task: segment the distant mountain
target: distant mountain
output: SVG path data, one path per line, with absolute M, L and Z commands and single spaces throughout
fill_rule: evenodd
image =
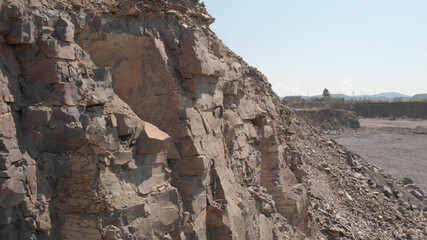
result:
M 387 92 L 385 93 L 381 93 L 373 95 L 366 95 L 369 96 L 376 97 L 393 98 L 410 98 L 411 96 L 406 95 L 396 92 Z
M 403 100 L 407 100 L 411 99 L 411 96 L 406 95 L 396 92 L 384 92 L 386 93 L 382 93 L 371 95 L 362 95 L 350 96 L 343 94 L 331 94 L 330 96 L 334 98 L 342 98 L 345 100 L 350 100 L 354 99 L 359 100 L 364 100 L 362 99 L 369 100 L 377 101 L 379 100 L 386 101 L 390 101 L 399 98 Z M 305 96 L 301 96 L 302 99 L 320 98 L 324 97 L 321 95 L 317 95 L 315 96 L 309 96 L 311 97 Z M 417 98 L 422 99 L 427 99 L 427 94 L 418 94 L 413 97 L 418 96 Z
M 412 97 L 410 96 L 395 92 L 387 92 L 385 93 L 381 93 L 373 95 L 360 95 L 356 96 L 356 99 L 360 99 L 375 100 L 382 100 L 386 101 L 391 100 L 398 98 L 402 99 L 403 100 L 408 100 Z
M 417 94 L 412 97 L 412 98 L 417 99 L 427 99 L 427 93 L 423 94 Z

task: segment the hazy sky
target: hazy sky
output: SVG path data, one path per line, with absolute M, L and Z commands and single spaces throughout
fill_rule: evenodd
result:
M 278 96 L 293 95 L 320 95 L 325 87 L 332 93 L 342 93 L 351 95 L 354 90 L 355 95 L 394 91 L 409 95 L 420 93 L 427 93 L 427 0 L 204 0 L 208 11 L 217 20 L 210 26 L 229 48 L 241 56 L 250 64 L 256 67 L 267 76 Z

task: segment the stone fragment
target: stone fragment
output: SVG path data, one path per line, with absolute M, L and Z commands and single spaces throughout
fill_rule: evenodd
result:
M 13 116 L 11 113 L 8 113 L 0 115 L 0 133 L 2 137 L 12 138 L 16 137 L 16 127 Z
M 192 213 L 197 213 L 202 211 L 206 207 L 207 203 L 207 197 L 206 190 L 200 183 L 197 177 L 182 177 L 178 180 L 177 185 L 183 202 L 187 210 Z
M 24 14 L 24 12 L 23 8 L 17 5 L 8 5 L 5 4 L 4 8 L 3 6 L 3 14 L 12 18 L 21 18 Z
M 151 194 L 148 199 L 149 210 L 151 217 L 153 221 L 153 226 L 154 232 L 160 235 L 167 233 L 179 228 L 180 218 L 180 211 L 178 205 L 178 201 L 179 195 L 175 188 L 164 192 Z
M 134 119 L 124 114 L 116 114 L 115 117 L 117 119 L 118 131 L 119 136 L 125 136 L 132 135 L 135 131 L 138 125 L 138 123 L 137 119 Z
M 413 180 L 411 178 L 407 177 L 406 176 L 403 180 L 404 185 L 406 185 L 413 184 Z
M 12 45 L 23 44 L 31 44 L 35 43 L 36 36 L 35 35 L 35 27 L 33 23 L 34 22 L 25 22 L 21 23 L 12 23 L 11 25 L 11 29 L 7 37 L 7 39 L 8 43 Z
M 141 10 L 140 10 L 135 6 L 132 7 L 126 10 L 124 14 L 127 16 L 133 17 L 137 17 L 141 14 Z
M 301 184 L 296 184 L 289 189 L 285 191 L 279 186 L 272 192 L 273 198 L 276 203 L 277 211 L 287 217 L 291 222 L 295 226 L 305 225 L 307 216 L 307 207 L 308 199 L 305 187 Z
M 147 122 L 146 121 L 144 128 L 141 132 L 140 136 L 138 140 L 138 153 L 141 154 L 153 154 L 158 153 L 163 150 L 166 150 L 167 144 L 170 137 L 165 133 L 160 130 L 155 126 Z
M 87 101 L 87 105 L 91 106 L 94 105 L 98 105 L 103 104 L 112 100 L 114 95 L 112 87 L 112 79 L 110 71 L 110 68 L 106 67 L 106 68 L 93 69 L 94 76 L 93 77 L 93 81 L 90 79 L 86 79 L 87 84 L 90 89 L 90 92 Z
M 81 98 L 79 94 L 78 89 L 76 85 L 71 83 L 57 83 L 53 85 L 53 88 L 49 95 L 44 98 L 44 100 L 50 104 L 55 105 L 68 105 L 70 106 L 77 105 L 79 101 Z
M 167 152 L 167 159 L 179 159 L 180 157 L 180 155 L 177 149 L 175 144 L 171 141 L 170 140 L 168 145 Z
M 11 149 L 19 147 L 18 146 L 17 139 L 15 138 L 10 138 L 12 139 L 6 138 L 0 138 L 0 151 L 7 152 L 9 152 Z
M 165 180 L 165 176 L 163 166 L 161 165 L 151 165 L 147 166 L 143 165 L 132 171 L 133 178 L 135 182 L 135 184 L 138 188 L 138 191 L 142 194 L 148 194 L 152 192 L 155 188 L 157 186 L 163 184 Z
M 110 114 L 108 117 L 108 122 L 111 127 L 116 128 L 118 127 L 118 124 L 116 116 L 114 114 Z
M 138 168 L 138 167 L 135 162 L 136 161 L 132 159 L 130 162 L 126 163 L 124 168 L 127 170 L 134 170 Z
M 83 129 L 67 127 L 68 126 L 56 126 L 48 130 L 44 139 L 39 145 L 39 149 L 44 152 L 59 153 L 65 152 L 69 150 L 75 150 L 79 147 L 86 144 L 88 142 L 88 138 L 86 134 Z
M 16 58 L 23 61 L 32 59 L 36 57 L 38 50 L 39 52 L 39 48 L 38 46 L 34 44 L 29 44 L 31 45 L 18 45 L 14 47 L 14 50 Z
M 393 196 L 393 193 L 390 187 L 386 186 L 383 186 L 382 191 L 385 195 L 389 198 Z
M 419 200 L 422 201 L 423 201 L 424 197 L 423 196 L 419 191 L 413 189 L 409 191 L 411 192 L 410 193 Z
M 180 50 L 179 60 L 180 72 L 182 76 L 186 78 L 191 78 L 193 75 L 198 76 L 196 75 L 219 77 L 224 76 L 225 72 L 221 62 L 212 54 L 208 50 L 207 39 L 206 39 L 195 32 L 196 33 L 189 33 L 183 34 L 182 39 L 182 46 Z
M 118 153 L 117 154 L 113 161 L 113 164 L 121 166 L 126 164 L 133 160 L 132 155 L 132 151 L 128 150 L 123 150 Z
M 46 110 L 30 108 L 25 111 L 25 120 L 29 123 L 33 123 L 43 125 L 47 124 L 50 120 L 52 115 L 52 111 L 50 109 Z
M 265 203 L 262 209 L 262 213 L 266 215 L 270 214 L 272 209 L 271 210 L 271 205 L 267 203 L 266 205 Z
M 209 163 L 205 156 L 199 156 L 197 157 L 185 157 L 180 159 L 179 162 L 179 174 L 182 176 L 199 176 L 203 175 L 207 171 L 209 167 Z
M 60 17 L 57 22 L 55 27 L 58 38 L 62 41 L 66 42 L 70 42 L 70 43 L 74 41 L 74 32 L 75 28 L 74 24 L 70 21 L 62 17 Z
M 64 69 L 64 63 L 59 63 L 52 59 L 40 59 L 35 61 L 25 62 L 24 65 L 24 70 L 25 68 L 24 76 L 28 81 L 32 82 L 53 83 L 59 83 L 62 79 L 62 71 L 60 71 Z M 68 67 L 67 70 L 68 72 Z
M 18 181 L 13 178 L 8 179 L 0 178 L 0 207 L 5 208 L 9 208 L 17 205 L 21 203 L 22 200 L 24 200 L 26 192 L 23 185 L 21 181 Z
M 75 48 L 73 44 L 58 41 L 54 39 L 47 39 L 47 40 L 39 42 L 39 46 L 40 48 L 47 58 L 55 58 L 70 60 L 74 60 L 75 58 Z
M 78 122 L 80 117 L 80 113 L 77 107 L 60 107 L 62 108 L 57 108 L 53 110 L 52 115 L 55 120 L 57 120 L 67 122 Z
M 228 81 L 230 82 L 225 82 L 223 87 L 223 91 L 224 95 L 228 95 L 237 96 L 238 85 L 237 81 Z
M 112 81 L 110 68 L 108 67 L 103 67 L 105 68 L 101 68 L 95 69 L 93 70 L 94 76 L 94 81 L 100 82 L 104 82 L 105 81 L 110 82 Z
M 274 239 L 273 237 L 272 228 L 271 230 L 271 225 L 266 217 L 262 215 L 261 214 L 259 218 L 260 222 L 260 226 L 259 224 L 260 232 L 260 239 Z

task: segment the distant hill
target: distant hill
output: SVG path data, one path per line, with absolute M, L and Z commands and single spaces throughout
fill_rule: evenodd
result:
M 358 99 L 377 100 L 385 100 L 385 101 L 394 99 L 399 98 L 403 100 L 408 100 L 412 97 L 410 96 L 395 92 L 387 92 L 385 93 L 381 93 L 373 95 L 360 95 L 355 97 Z
M 417 94 L 412 97 L 412 98 L 417 99 L 427 99 L 427 93 L 423 94 Z
M 331 94 L 330 96 L 334 98 L 342 98 L 346 100 L 350 100 L 355 98 L 357 100 L 364 100 L 362 99 L 369 100 L 377 101 L 379 100 L 386 101 L 390 101 L 399 98 L 403 100 L 408 100 L 412 98 L 411 96 L 406 95 L 396 92 L 384 92 L 386 93 L 381 93 L 373 95 L 356 95 L 355 97 L 346 95 L 344 94 Z M 315 96 L 309 96 L 311 97 L 305 96 L 301 96 L 302 99 L 320 98 L 324 97 L 321 95 L 317 95 Z M 420 96 L 416 98 L 423 99 L 427 99 L 427 94 L 418 94 L 413 97 L 418 96 Z

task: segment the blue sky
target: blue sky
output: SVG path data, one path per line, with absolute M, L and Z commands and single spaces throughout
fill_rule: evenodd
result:
M 427 0 L 267 0 L 200 0 L 205 3 L 208 11 L 217 20 L 210 26 L 229 48 L 241 56 L 251 65 L 256 67 L 267 76 L 278 96 L 295 95 L 320 95 L 325 87 L 332 93 L 339 93 L 360 95 L 394 91 L 409 95 L 420 93 L 427 93 Z

